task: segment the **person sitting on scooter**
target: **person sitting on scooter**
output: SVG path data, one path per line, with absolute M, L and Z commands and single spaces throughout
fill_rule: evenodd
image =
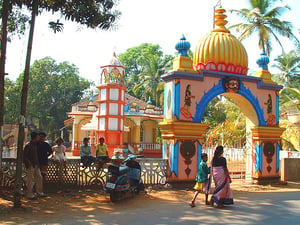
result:
M 98 169 L 102 168 L 104 163 L 108 161 L 109 158 L 108 153 L 107 145 L 103 142 L 106 140 L 102 137 L 100 137 L 99 140 L 99 144 L 97 144 L 96 149 L 96 159 L 99 163 L 99 167 Z
M 84 169 L 85 168 L 89 166 L 93 163 L 95 162 L 95 157 L 92 156 L 91 146 L 89 144 L 89 138 L 85 137 L 83 140 L 83 145 L 81 145 L 80 150 L 81 161 L 83 165 Z

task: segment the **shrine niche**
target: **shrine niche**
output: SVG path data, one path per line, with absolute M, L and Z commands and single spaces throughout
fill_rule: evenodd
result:
M 100 81 L 100 83 L 110 84 L 125 85 L 124 74 L 125 73 L 123 65 L 121 63 L 116 56 L 115 52 L 113 55 L 112 61 L 111 59 L 110 64 L 111 66 L 102 66 L 102 71 Z
M 246 117 L 246 129 L 250 134 L 248 140 L 251 145 L 252 165 L 246 168 L 252 168 L 252 178 L 258 182 L 271 181 L 277 181 L 279 177 L 279 142 L 283 129 L 279 128 L 279 92 L 282 87 L 273 81 L 268 70 L 269 59 L 263 52 L 256 61 L 260 69 L 252 76 L 247 75 L 248 69 L 248 58 L 246 50 L 238 39 L 234 37 L 226 27 L 225 10 L 219 6 L 215 11 L 215 28 L 207 35 L 200 39 L 195 51 L 193 61 L 187 54 L 191 44 L 183 37 L 176 45 L 178 56 L 173 63 L 173 70 L 161 77 L 165 82 L 165 102 L 164 121 L 160 123 L 163 143 L 173 143 L 168 151 L 163 153 L 164 158 L 168 159 L 170 167 L 170 180 L 193 180 L 197 171 L 197 166 L 200 162 L 204 135 L 208 125 L 202 122 L 205 109 L 212 100 L 219 95 L 228 97 L 237 104 Z

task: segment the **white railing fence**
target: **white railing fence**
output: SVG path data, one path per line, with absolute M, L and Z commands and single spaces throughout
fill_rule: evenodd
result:
M 48 173 L 47 177 L 45 181 L 45 186 L 49 185 L 60 186 L 76 186 L 81 187 L 83 186 L 103 188 L 107 175 L 107 166 L 99 170 L 95 164 L 87 168 L 82 168 L 81 163 L 79 158 L 68 159 L 65 169 L 62 165 L 58 167 L 53 160 L 49 160 Z M 153 185 L 158 184 L 164 184 L 167 179 L 167 160 L 161 159 L 153 159 L 143 158 L 138 160 L 141 166 L 141 177 L 144 183 Z M 0 172 L 0 187 L 5 187 L 12 188 L 14 185 L 16 166 L 16 159 L 11 159 L 7 158 L 3 159 L 2 168 Z M 26 170 L 23 166 L 23 182 L 25 185 L 26 177 Z
M 232 148 L 224 148 L 224 152 L 223 155 L 226 159 L 227 161 L 227 165 L 232 178 L 235 179 L 245 179 L 246 169 L 246 154 L 244 149 Z M 202 152 L 208 154 L 208 164 L 210 165 L 212 159 L 215 151 L 215 147 L 205 147 L 207 148 L 203 148 Z
M 300 152 L 296 151 L 280 151 L 280 159 L 285 158 L 300 158 Z

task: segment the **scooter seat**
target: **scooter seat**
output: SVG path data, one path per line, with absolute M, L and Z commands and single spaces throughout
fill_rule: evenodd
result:
M 113 174 L 119 174 L 119 166 L 112 164 L 108 166 L 108 171 Z
M 120 166 L 119 169 L 119 174 L 122 175 L 128 173 L 129 169 L 127 166 Z

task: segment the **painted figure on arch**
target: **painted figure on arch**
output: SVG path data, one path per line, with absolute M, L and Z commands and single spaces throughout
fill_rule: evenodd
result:
M 267 105 L 267 112 L 268 118 L 267 116 L 267 121 L 266 121 L 268 126 L 270 126 L 274 125 L 276 120 L 275 115 L 273 115 L 272 110 L 273 109 L 272 102 L 272 98 L 270 93 L 268 96 L 268 99 L 266 103 L 264 104 Z
M 192 117 L 192 115 L 190 111 L 191 101 L 192 98 L 194 98 L 196 97 L 192 95 L 191 90 L 191 86 L 189 83 L 186 88 L 185 94 L 185 98 L 184 102 L 185 102 L 183 107 L 181 107 L 180 111 L 183 116 L 188 119 L 191 119 Z

